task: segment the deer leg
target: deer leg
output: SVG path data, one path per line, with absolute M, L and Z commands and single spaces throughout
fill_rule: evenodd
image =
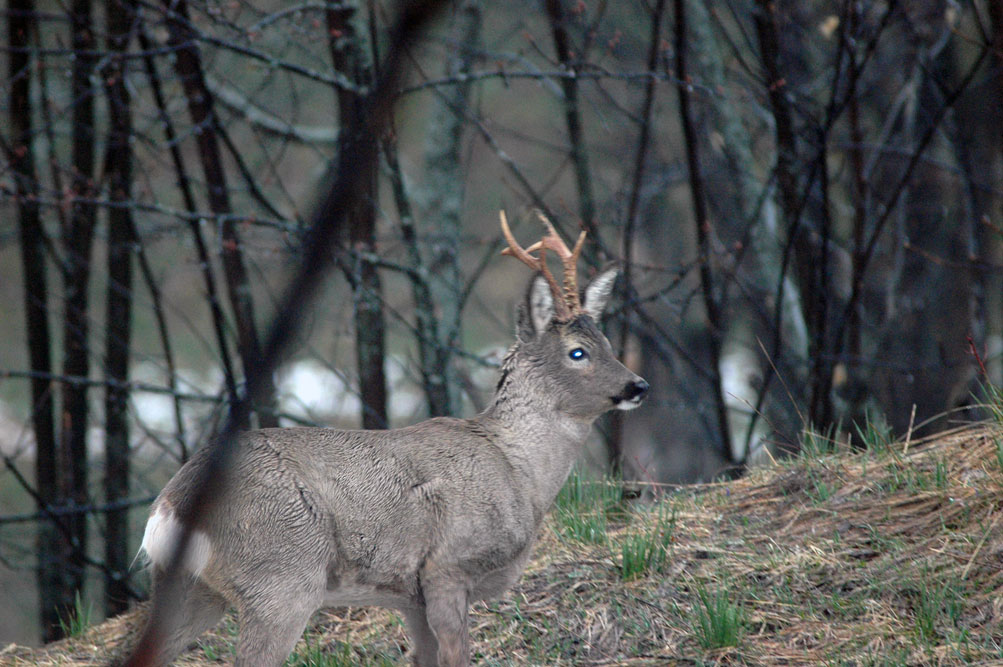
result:
M 243 604 L 240 610 L 240 628 L 235 667 L 268 667 L 282 665 L 291 652 L 302 635 L 317 605 L 311 604 L 309 595 L 298 595 L 294 593 L 270 604 L 263 605 Z
M 164 571 L 155 565 L 152 572 L 153 598 L 149 619 L 156 619 L 158 630 L 154 643 L 138 649 L 153 650 L 144 656 L 149 661 L 145 664 L 166 665 L 173 660 L 202 633 L 216 625 L 227 608 L 226 600 L 198 579 L 183 573 L 176 578 L 175 590 L 167 590 Z
M 428 623 L 425 607 L 417 607 L 403 610 L 406 624 L 412 643 L 412 662 L 415 667 L 435 667 L 438 663 L 438 645 L 435 637 Z
M 464 585 L 445 581 L 441 581 L 431 585 L 424 583 L 423 588 L 426 604 L 426 615 L 428 624 L 438 644 L 438 667 L 468 667 L 470 658 L 470 651 L 468 625 L 468 596 Z

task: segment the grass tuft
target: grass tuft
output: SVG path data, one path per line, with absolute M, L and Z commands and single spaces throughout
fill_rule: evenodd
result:
M 698 599 L 693 626 L 694 631 L 701 646 L 706 649 L 713 650 L 737 646 L 744 632 L 746 620 L 741 606 L 731 600 L 728 590 L 722 589 L 710 591 L 702 585 L 695 588 Z
M 623 580 L 627 581 L 662 572 L 664 566 L 669 558 L 671 544 L 674 537 L 676 518 L 674 507 L 667 509 L 663 503 L 654 511 L 657 515 L 653 522 L 639 530 L 630 532 L 622 539 L 620 553 L 620 575 Z
M 89 602 L 85 603 L 82 599 L 78 590 L 74 594 L 74 604 L 72 609 L 66 610 L 66 617 L 61 612 L 59 615 L 59 625 L 65 637 L 79 637 L 91 626 L 93 615 L 93 605 Z
M 556 498 L 553 511 L 561 535 L 569 540 L 583 544 L 602 545 L 608 544 L 609 515 L 617 509 L 622 499 L 622 483 L 607 477 L 599 479 L 588 479 L 575 468 Z
M 838 450 L 842 438 L 841 427 L 837 424 L 820 429 L 810 424 L 801 432 L 800 456 L 815 459 L 835 454 Z
M 895 440 L 893 429 L 882 414 L 868 411 L 865 418 L 863 426 L 855 422 L 854 426 L 865 450 L 876 453 L 882 453 L 888 450 Z
M 981 383 L 981 391 L 984 398 L 984 406 L 988 409 L 993 422 L 999 426 L 1003 426 L 1003 387 L 998 386 L 989 382 Z
M 935 641 L 954 629 L 961 619 L 963 609 L 962 594 L 958 587 L 951 583 L 940 583 L 924 581 L 916 593 L 913 604 L 914 626 L 921 640 L 935 646 Z

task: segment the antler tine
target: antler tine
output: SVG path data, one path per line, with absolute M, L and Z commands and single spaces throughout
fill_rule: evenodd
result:
M 509 227 L 505 212 L 500 209 L 499 214 L 503 234 L 509 246 L 502 250 L 502 254 L 513 256 L 542 274 L 552 292 L 555 316 L 560 320 L 568 320 L 579 311 L 572 308 L 546 263 L 545 253 L 548 248 L 546 238 L 533 244 L 528 248 L 522 248 L 516 240 Z M 530 253 L 537 250 L 541 251 L 539 257 L 535 257 Z
M 572 313 L 578 314 L 582 311 L 577 283 L 577 264 L 586 236 L 586 232 L 582 230 L 575 244 L 573 249 L 569 249 L 566 244 L 556 231 L 552 223 L 541 211 L 537 210 L 537 216 L 544 223 L 548 230 L 549 234 L 540 241 L 541 246 L 554 251 L 562 261 L 563 269 L 563 295 Z
M 530 251 L 538 249 L 539 244 L 534 244 L 529 251 L 521 247 L 510 230 L 504 210 L 499 210 L 501 228 L 504 236 L 509 246 L 500 251 L 504 255 L 508 255 L 513 256 L 529 266 L 539 272 L 541 263 L 540 259 L 530 255 Z

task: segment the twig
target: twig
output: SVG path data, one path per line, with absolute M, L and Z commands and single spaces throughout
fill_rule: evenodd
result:
M 917 407 L 916 403 L 912 404 L 910 419 L 903 447 L 902 455 L 905 455 L 909 448 L 913 431 L 914 423 Z
M 984 533 L 969 559 L 960 576 L 962 580 L 966 579 L 976 557 L 982 548 L 991 532 L 998 522 L 1001 516 L 997 513 L 988 529 Z M 994 514 L 997 507 L 997 504 L 992 505 L 987 513 L 987 517 Z

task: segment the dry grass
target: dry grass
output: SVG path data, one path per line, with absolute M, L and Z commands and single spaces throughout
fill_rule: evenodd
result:
M 471 621 L 477 665 L 849 664 L 1003 664 L 1003 528 L 998 521 L 1003 500 L 1003 431 L 992 425 L 965 428 L 907 446 L 897 442 L 873 451 L 807 455 L 728 483 L 680 489 L 664 495 L 657 511 L 639 506 L 608 515 L 609 543 L 589 544 L 566 538 L 561 523 L 552 518 L 543 534 L 537 555 L 518 586 L 500 601 L 475 606 Z M 384 611 L 352 609 L 319 614 L 291 661 L 296 665 L 405 664 L 408 641 L 397 615 Z M 0 652 L 0 664 L 65 665 L 107 664 L 135 632 L 142 609 L 92 628 L 78 637 L 36 651 L 12 646 Z M 669 511 L 673 518 L 666 562 L 641 576 L 624 582 L 620 569 L 621 547 L 628 536 L 645 532 Z M 179 663 L 201 665 L 231 660 L 236 621 L 230 618 Z

